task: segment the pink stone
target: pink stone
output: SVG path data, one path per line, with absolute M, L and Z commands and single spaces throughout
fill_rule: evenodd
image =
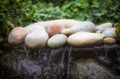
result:
M 47 31 L 50 37 L 51 36 L 57 34 L 59 34 L 60 33 L 63 28 L 64 30 L 64 26 L 62 24 L 58 23 L 54 23 L 50 25 L 47 29 Z
M 25 37 L 29 32 L 28 30 L 27 30 L 23 27 L 15 27 L 9 34 L 8 38 L 8 42 L 14 45 L 22 43 L 24 41 Z

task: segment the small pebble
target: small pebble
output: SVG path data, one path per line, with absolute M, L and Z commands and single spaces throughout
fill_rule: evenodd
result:
M 105 23 L 97 26 L 97 30 L 101 31 L 102 32 L 110 28 L 112 28 L 112 23 Z
M 115 36 L 115 28 L 110 28 L 106 30 L 101 34 L 105 35 L 105 37 L 109 37 L 114 38 Z
M 116 43 L 116 39 L 114 38 L 104 38 L 103 43 L 108 44 L 115 44 Z
M 55 35 L 54 35 L 49 39 L 47 43 L 48 47 L 54 48 L 59 47 L 63 45 L 67 42 L 67 36 L 63 34 L 57 34 Z

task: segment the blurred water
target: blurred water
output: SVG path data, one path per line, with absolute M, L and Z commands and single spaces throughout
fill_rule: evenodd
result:
M 115 73 L 120 72 L 120 70 L 118 69 L 120 66 L 120 62 L 119 64 L 120 58 L 120 46 L 118 45 L 106 45 L 90 47 L 82 48 L 67 46 L 65 46 L 53 49 L 49 48 L 39 48 L 31 49 L 27 47 L 23 44 L 20 44 L 22 45 L 12 47 L 11 53 L 10 53 L 4 57 L 3 56 L 4 61 L 6 59 L 8 60 L 4 62 L 6 62 L 5 65 L 9 67 L 9 66 L 14 70 L 20 74 L 25 76 L 29 79 L 49 79 L 71 79 L 71 68 L 74 63 L 73 62 L 79 59 L 87 59 L 91 58 L 97 61 L 101 64 L 108 68 L 112 69 L 114 70 L 109 70 L 115 72 Z M 119 73 L 116 75 L 120 75 Z

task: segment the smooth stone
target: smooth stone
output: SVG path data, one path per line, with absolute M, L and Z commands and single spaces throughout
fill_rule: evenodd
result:
M 95 32 L 96 31 L 96 27 L 95 24 L 89 21 L 84 21 L 80 23 L 75 25 L 70 28 L 64 29 L 60 32 L 63 34 L 70 35 L 74 33 L 83 31 L 84 32 Z
M 29 30 L 30 32 L 37 31 L 42 31 L 40 30 L 45 31 L 46 31 L 45 27 L 44 27 L 37 23 L 32 23 L 34 24 L 31 24 L 25 27 L 25 29 Z
M 99 31 L 97 31 L 94 33 L 101 34 L 101 31 L 97 30 Z
M 67 36 L 63 34 L 58 34 L 54 35 L 49 39 L 47 43 L 48 47 L 54 48 L 62 46 L 67 42 Z
M 115 36 L 115 28 L 110 28 L 106 30 L 101 34 L 105 35 L 105 37 L 109 37 L 114 38 Z
M 101 44 L 103 40 L 104 36 L 105 35 L 93 33 L 85 32 L 79 32 L 74 34 L 73 34 L 68 37 L 67 41 L 70 45 L 74 46 L 83 47 L 88 46 Z
M 112 23 L 105 23 L 97 26 L 97 30 L 101 31 L 102 32 L 110 28 L 112 28 Z
M 116 39 L 114 38 L 104 38 L 103 43 L 108 44 L 115 44 L 116 43 Z
M 47 29 L 47 33 L 48 31 L 49 36 L 52 36 L 56 34 L 59 34 L 61 31 L 62 29 L 63 31 L 64 27 L 62 24 L 58 23 L 55 23 L 51 24 Z
M 63 28 L 69 28 L 76 24 L 78 24 L 82 21 L 70 19 L 58 19 L 56 20 L 45 21 L 41 22 L 37 22 L 38 24 L 45 27 L 46 28 L 47 28 L 52 24 L 56 23 L 61 24 L 65 27 Z
M 29 47 L 31 48 L 42 47 L 46 46 L 47 42 L 47 41 L 49 38 L 48 33 L 44 31 L 35 31 L 30 33 L 26 36 L 25 40 L 25 44 Z
M 63 24 L 65 28 L 69 28 L 77 24 L 81 23 L 82 22 L 78 20 L 68 19 L 59 19 L 61 20 L 56 20 L 56 22 L 59 22 Z
M 13 30 L 9 33 L 8 40 L 9 43 L 14 45 L 22 43 L 24 41 L 25 37 L 25 36 L 30 32 L 23 27 L 14 27 L 16 28 L 12 29 Z
M 74 78 L 72 79 L 119 79 L 120 77 L 119 76 L 115 76 L 113 73 L 112 74 L 110 69 L 107 69 L 99 63 L 92 59 L 78 59 L 80 60 L 74 61 L 74 64 L 72 66 L 71 73 Z

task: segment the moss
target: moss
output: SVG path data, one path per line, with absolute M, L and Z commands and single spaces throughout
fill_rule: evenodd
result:
M 115 26 L 116 27 L 115 31 L 117 40 L 120 41 L 120 19 Z

